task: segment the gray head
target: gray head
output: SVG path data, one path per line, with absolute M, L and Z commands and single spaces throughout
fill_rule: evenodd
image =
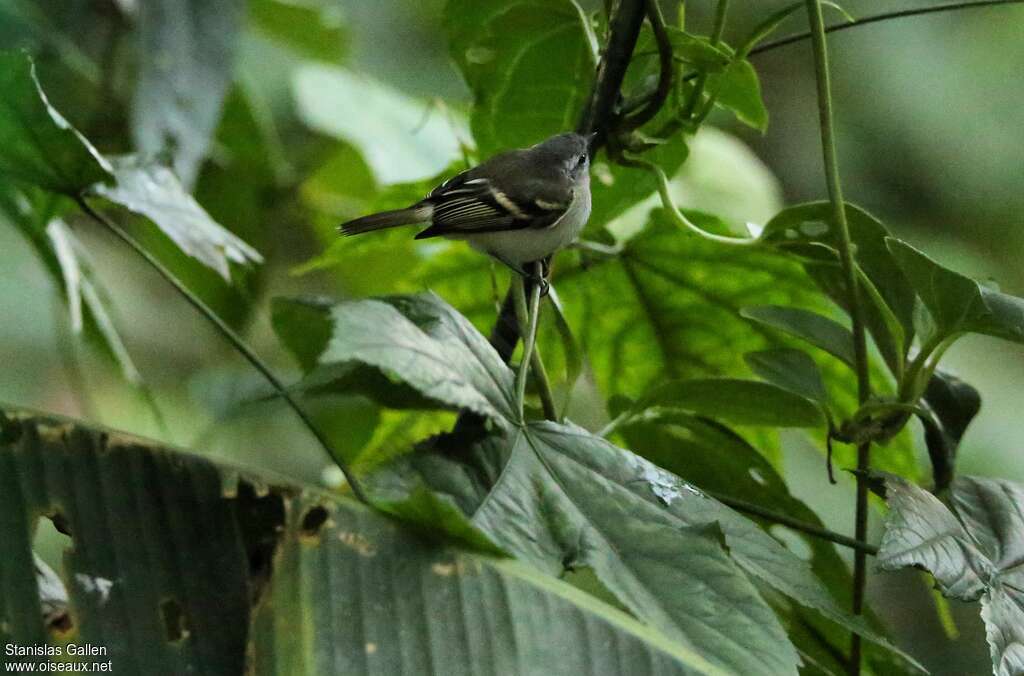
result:
M 567 174 L 574 180 L 587 174 L 589 167 L 589 145 L 593 135 L 584 136 L 573 132 L 569 132 L 554 136 L 529 148 L 530 153 L 544 156 L 551 162 L 562 166 Z

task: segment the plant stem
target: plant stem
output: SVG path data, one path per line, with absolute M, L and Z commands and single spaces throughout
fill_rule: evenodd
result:
M 92 208 L 83 196 L 77 196 L 76 201 L 83 211 L 113 234 L 142 258 L 182 296 L 188 303 L 208 320 L 221 334 L 270 384 L 292 409 L 342 471 L 355 497 L 361 502 L 370 504 L 359 482 L 338 453 L 333 448 L 329 441 L 317 427 L 307 412 L 291 394 L 283 383 L 251 348 L 219 316 L 194 294 L 161 263 L 118 225 Z
M 525 423 L 525 393 L 527 376 L 533 359 L 539 315 L 539 306 L 541 291 L 540 284 L 532 283 L 528 308 L 526 296 L 526 279 L 519 275 L 515 275 L 513 281 L 513 290 L 515 301 L 515 308 L 519 326 L 525 328 L 521 336 L 523 343 L 523 353 L 516 380 L 516 405 L 520 421 Z M 548 394 L 550 410 L 554 411 L 553 399 L 548 385 Z M 535 263 L 535 270 L 540 274 L 541 264 Z M 545 414 L 547 415 L 547 404 Z M 546 373 L 544 378 L 546 382 Z
M 705 491 L 709 496 L 738 511 L 754 515 L 815 537 L 822 539 L 853 549 L 857 552 L 873 556 L 877 555 L 878 548 L 863 541 L 846 536 L 815 525 L 804 522 L 789 516 L 772 511 L 746 501 Z
M 863 405 L 871 396 L 866 336 L 859 296 L 857 273 L 846 215 L 840 180 L 834 130 L 828 55 L 820 0 L 806 0 L 814 57 L 822 144 L 826 178 L 838 237 L 837 243 L 846 283 L 847 303 L 851 318 L 859 403 Z M 866 579 L 866 553 L 857 549 L 854 559 L 853 599 L 852 608 L 854 615 L 862 614 Z M 855 539 L 862 542 L 866 539 L 868 511 L 868 489 L 866 481 L 858 480 L 857 487 L 855 521 Z M 858 634 L 852 634 L 849 673 L 855 676 L 860 674 L 861 652 L 861 640 Z M 862 443 L 857 448 L 857 468 L 861 476 L 868 471 L 870 460 L 870 443 Z
M 710 36 L 710 44 L 716 47 L 721 40 L 724 30 L 730 0 L 718 0 L 712 32 Z M 706 73 L 700 73 L 681 116 L 683 119 L 690 120 L 700 102 L 708 77 Z
M 667 175 L 658 165 L 645 160 L 634 158 L 621 158 L 620 163 L 629 166 L 633 166 L 645 169 L 654 174 L 657 180 L 657 189 L 663 206 L 677 226 L 703 238 L 724 244 L 736 246 L 754 246 L 759 244 L 759 240 L 755 238 L 732 237 L 715 234 L 704 230 L 688 219 L 677 207 L 671 195 Z
M 673 59 L 673 51 L 670 39 L 666 29 L 664 18 L 658 0 L 646 0 L 646 13 L 656 41 L 659 59 L 659 77 L 656 90 L 641 110 L 623 120 L 621 126 L 622 131 L 637 129 L 656 116 L 666 101 L 674 85 L 675 66 Z
M 825 29 L 826 33 L 836 32 L 868 25 L 873 23 L 928 14 L 1005 5 L 1024 4 L 1024 0 L 981 0 L 972 2 L 952 2 L 936 5 L 889 12 L 869 16 L 853 21 L 830 26 Z M 750 56 L 769 51 L 802 41 L 812 37 L 812 31 L 807 31 L 763 44 L 749 51 Z

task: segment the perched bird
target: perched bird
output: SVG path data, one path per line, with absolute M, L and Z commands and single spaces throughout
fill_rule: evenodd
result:
M 433 190 L 422 200 L 406 208 L 369 215 L 342 224 L 339 229 L 347 236 L 410 224 L 431 224 L 414 238 L 421 239 L 440 236 L 467 241 L 473 247 L 492 256 L 525 277 L 535 277 L 526 265 L 543 259 L 574 241 L 587 221 L 591 210 L 589 167 L 589 137 L 574 133 L 562 133 L 528 148 L 504 152 L 447 180 Z

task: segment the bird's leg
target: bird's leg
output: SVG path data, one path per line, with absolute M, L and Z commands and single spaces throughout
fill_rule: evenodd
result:
M 550 268 L 550 259 L 544 259 L 523 265 L 518 265 L 509 261 L 493 252 L 489 252 L 491 256 L 519 275 L 525 280 L 540 287 L 542 297 L 548 295 L 550 288 L 550 284 L 547 278 Z

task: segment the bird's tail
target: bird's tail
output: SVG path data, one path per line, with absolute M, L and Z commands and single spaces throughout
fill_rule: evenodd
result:
M 349 236 L 384 229 L 429 221 L 433 210 L 432 206 L 428 204 L 419 204 L 407 208 L 377 213 L 358 218 L 342 224 L 339 229 L 344 235 Z

